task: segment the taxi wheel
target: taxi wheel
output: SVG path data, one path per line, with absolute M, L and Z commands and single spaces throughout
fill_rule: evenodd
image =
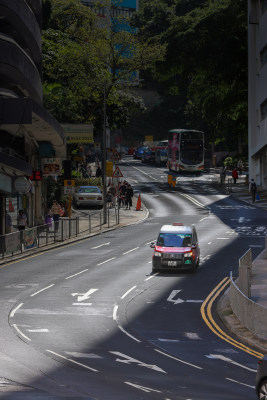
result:
M 190 273 L 191 272 L 192 273 L 196 273 L 198 265 L 197 263 L 195 264 L 191 267 Z

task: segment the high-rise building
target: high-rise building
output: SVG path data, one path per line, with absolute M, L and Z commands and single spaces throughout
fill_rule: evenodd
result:
M 248 90 L 248 134 L 249 164 L 250 178 L 254 178 L 257 184 L 266 190 L 267 188 L 267 0 L 249 0 L 248 3 Z
M 0 235 L 6 232 L 5 218 L 7 214 L 11 214 L 12 220 L 16 218 L 18 209 L 23 209 L 27 216 L 29 226 L 33 226 L 41 220 L 44 214 L 45 202 L 45 180 L 29 181 L 34 170 L 40 170 L 42 157 L 65 157 L 65 144 L 64 133 L 60 125 L 43 106 L 42 91 L 42 59 L 41 36 L 42 0 L 0 0 L 0 150 Z

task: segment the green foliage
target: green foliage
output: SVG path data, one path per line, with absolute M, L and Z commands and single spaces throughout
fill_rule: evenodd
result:
M 45 105 L 61 123 L 93 123 L 100 126 L 103 118 L 103 109 L 104 87 L 106 96 L 108 120 L 111 128 L 119 128 L 127 123 L 132 112 L 138 110 L 144 110 L 144 105 L 141 99 L 130 92 L 131 80 L 135 71 L 141 68 L 145 70 L 152 67 L 156 60 L 164 60 L 164 47 L 156 41 L 144 41 L 136 34 L 134 29 L 122 30 L 119 25 L 126 22 L 125 18 L 113 20 L 105 17 L 99 24 L 99 18 L 90 7 L 86 7 L 78 0 L 46 0 L 45 3 L 51 3 L 51 13 L 46 12 L 45 23 L 43 34 L 44 103 Z M 105 7 L 110 7 L 109 1 Z M 47 5 L 46 11 L 50 9 Z
M 154 79 L 157 83 L 157 88 L 163 100 L 158 111 L 164 119 L 171 121 L 173 127 L 186 127 L 205 130 L 206 140 L 212 142 L 219 138 L 225 138 L 229 148 L 237 149 L 237 141 L 241 136 L 243 143 L 247 135 L 247 13 L 245 0 L 234 2 L 230 0 L 215 1 L 211 0 L 147 0 L 140 2 L 140 12 L 136 15 L 135 22 L 139 30 L 139 35 L 144 37 L 157 38 L 166 46 L 166 61 L 156 63 L 153 73 Z
M 236 166 L 232 157 L 226 157 L 224 161 L 224 166 L 228 169 L 232 169 Z

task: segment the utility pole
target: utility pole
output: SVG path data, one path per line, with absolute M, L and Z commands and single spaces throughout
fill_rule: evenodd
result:
M 108 223 L 107 222 L 107 208 L 106 195 L 107 191 L 106 182 L 106 83 L 104 83 L 104 91 L 103 112 L 103 127 L 102 148 L 102 172 L 103 192 L 103 212 L 104 224 Z

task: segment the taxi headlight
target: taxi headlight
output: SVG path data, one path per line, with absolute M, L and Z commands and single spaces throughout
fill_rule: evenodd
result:
M 157 251 L 155 251 L 154 254 L 154 256 L 159 257 L 161 257 L 161 253 Z
M 190 251 L 189 253 L 185 253 L 184 256 L 185 257 L 192 257 L 192 253 Z

